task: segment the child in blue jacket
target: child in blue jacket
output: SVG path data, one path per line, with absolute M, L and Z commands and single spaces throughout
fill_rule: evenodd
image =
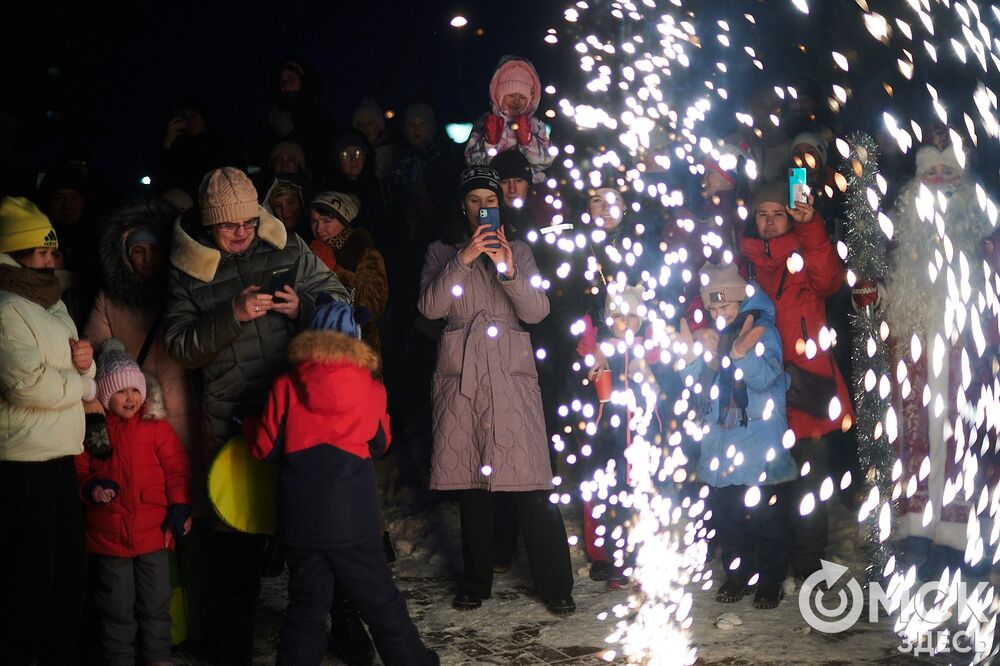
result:
M 787 426 L 785 403 L 787 379 L 783 366 L 781 342 L 775 324 L 775 311 L 772 302 L 758 286 L 745 282 L 734 265 L 705 265 L 701 272 L 701 294 L 710 324 L 693 335 L 683 320 L 681 338 L 688 346 L 687 363 L 681 372 L 685 378 L 685 394 L 693 419 L 686 424 L 701 448 L 697 472 L 700 480 L 712 487 L 710 504 L 727 579 L 717 593 L 717 601 L 730 604 L 739 600 L 756 584 L 754 607 L 764 609 L 774 608 L 780 603 L 787 562 L 789 531 L 786 507 L 777 485 L 797 478 L 796 463 L 784 445 Z M 700 356 L 695 356 L 695 341 L 701 343 Z

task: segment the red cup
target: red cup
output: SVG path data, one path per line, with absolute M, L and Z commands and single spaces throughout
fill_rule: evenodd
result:
M 597 372 L 593 379 L 593 383 L 597 397 L 600 403 L 605 403 L 610 401 L 612 392 L 612 375 L 610 370 L 606 369 Z

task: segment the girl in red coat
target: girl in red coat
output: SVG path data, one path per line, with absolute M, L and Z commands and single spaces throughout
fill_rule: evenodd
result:
M 829 474 L 828 449 L 834 432 L 849 429 L 854 418 L 848 387 L 833 359 L 830 330 L 826 318 L 826 300 L 837 293 L 846 276 L 845 268 L 828 236 L 824 222 L 811 204 L 797 203 L 793 209 L 788 207 L 788 184 L 775 182 L 763 186 L 752 202 L 752 214 L 740 243 L 748 274 L 755 279 L 775 304 L 777 329 L 781 338 L 784 363 L 791 378 L 787 406 L 788 424 L 796 439 L 792 452 L 804 473 L 794 482 L 793 507 L 796 533 L 791 562 L 795 578 L 804 579 L 819 568 L 828 540 L 828 520 L 825 502 L 821 496 L 822 484 Z
M 89 428 L 84 452 L 75 459 L 82 500 L 86 503 L 87 550 L 96 556 L 98 587 L 94 601 L 101 614 L 101 642 L 107 664 L 135 664 L 136 631 L 141 623 L 142 657 L 147 664 L 169 663 L 171 656 L 170 580 L 167 551 L 190 527 L 190 472 L 188 458 L 174 430 L 166 420 L 159 385 L 151 386 L 148 404 L 146 378 L 118 340 L 110 339 L 102 347 L 96 378 L 98 398 L 106 413 L 106 428 Z

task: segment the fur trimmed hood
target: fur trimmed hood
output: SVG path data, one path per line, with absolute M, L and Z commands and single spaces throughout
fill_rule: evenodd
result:
M 348 362 L 366 369 L 373 373 L 378 372 L 380 368 L 380 361 L 377 352 L 369 345 L 361 340 L 333 331 L 306 331 L 295 337 L 288 347 L 289 360 L 296 365 L 311 362 L 321 364 L 331 364 L 341 362 Z
M 127 238 L 139 228 L 146 228 L 159 238 L 163 252 L 170 253 L 171 227 L 177 212 L 169 204 L 160 199 L 146 198 L 129 202 L 115 209 L 105 217 L 99 247 L 100 262 L 108 296 L 118 305 L 130 309 L 159 309 L 166 298 L 166 265 L 159 275 L 151 281 L 144 281 L 136 275 L 128 260 L 126 249 Z
M 199 215 L 197 209 L 192 209 L 177 218 L 173 227 L 173 244 L 170 257 L 171 264 L 180 271 L 202 282 L 209 283 L 213 281 L 222 258 L 221 251 L 199 239 L 205 238 L 206 230 L 200 223 Z M 282 223 L 262 206 L 258 206 L 260 223 L 256 231 L 256 241 L 262 241 L 277 249 L 284 249 L 288 241 L 287 231 Z
M 306 331 L 297 336 L 289 346 L 289 359 L 296 365 L 289 375 L 302 402 L 313 412 L 331 415 L 343 415 L 357 412 L 357 406 L 374 404 L 380 396 L 384 399 L 384 388 L 374 377 L 379 367 L 379 356 L 370 346 L 358 339 L 333 331 Z

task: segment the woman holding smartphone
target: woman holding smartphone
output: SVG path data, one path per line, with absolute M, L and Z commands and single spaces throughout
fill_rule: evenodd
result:
M 550 612 L 566 616 L 576 610 L 571 594 L 573 579 L 565 528 L 558 507 L 548 500 L 553 487 L 541 398 L 530 337 L 520 323 L 537 324 L 549 314 L 549 300 L 538 284 L 536 263 L 526 243 L 508 239 L 504 225 L 481 224 L 480 209 L 487 209 L 486 221 L 500 208 L 503 194 L 496 170 L 477 166 L 464 170 L 459 190 L 462 212 L 451 234 L 429 247 L 421 277 L 420 312 L 429 319 L 445 319 L 433 381 L 434 425 L 431 489 L 457 491 L 460 508 L 464 572 L 453 606 L 463 610 L 478 609 L 491 594 L 494 552 L 494 502 L 499 492 L 513 494 L 536 591 Z

